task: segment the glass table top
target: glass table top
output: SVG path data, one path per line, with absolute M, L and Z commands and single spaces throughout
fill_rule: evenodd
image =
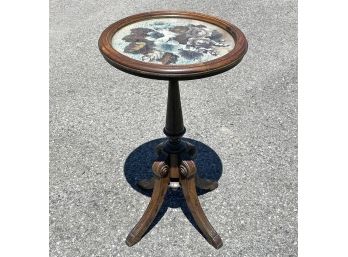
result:
M 180 65 L 195 64 L 210 61 L 223 56 L 229 52 L 234 48 L 235 44 L 234 40 L 231 34 L 219 27 L 209 23 L 197 20 L 184 18 L 154 18 L 156 19 L 145 20 L 133 23 L 126 26 L 117 31 L 112 38 L 112 47 L 120 53 L 130 58 L 143 62 L 170 65 Z

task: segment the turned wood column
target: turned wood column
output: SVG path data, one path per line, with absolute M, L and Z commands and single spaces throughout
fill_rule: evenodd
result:
M 176 140 L 183 136 L 186 130 L 183 124 L 183 119 L 181 105 L 179 86 L 179 84 L 177 80 L 169 80 L 168 92 L 167 107 L 166 120 L 166 124 L 164 130 L 163 130 L 165 135 L 169 137 L 170 140 Z

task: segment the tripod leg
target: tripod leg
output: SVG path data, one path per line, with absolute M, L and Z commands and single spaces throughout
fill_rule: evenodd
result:
M 196 223 L 209 243 L 217 249 L 222 246 L 222 241 L 220 237 L 210 223 L 207 218 L 199 202 L 196 190 L 195 179 L 196 168 L 193 161 L 183 161 L 180 167 L 180 181 L 185 199 L 187 204 Z
M 154 187 L 151 199 L 146 210 L 143 215 L 139 221 L 131 231 L 127 237 L 126 242 L 127 246 L 131 246 L 135 244 L 140 241 L 142 237 L 149 227 L 155 218 L 163 202 L 166 193 L 168 188 L 169 179 L 168 172 L 168 166 L 163 162 L 155 162 L 153 165 L 153 171 L 155 175 L 154 178 Z

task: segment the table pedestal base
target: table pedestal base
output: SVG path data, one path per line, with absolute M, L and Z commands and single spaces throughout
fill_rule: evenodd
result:
M 202 190 L 207 190 L 211 191 L 217 188 L 218 186 L 218 182 L 210 180 L 211 179 L 205 179 L 198 176 L 198 174 L 196 174 L 195 177 L 195 183 L 196 187 Z M 141 189 L 146 190 L 152 190 L 154 187 L 155 178 L 153 177 L 149 179 L 140 180 L 137 184 Z
M 217 182 L 205 180 L 197 176 L 195 163 L 191 160 L 187 161 L 181 161 L 180 166 L 176 157 L 172 155 L 171 162 L 167 164 L 165 161 L 156 161 L 153 165 L 154 178 L 140 182 L 143 188 L 149 189 L 153 188 L 152 196 L 149 204 L 143 215 L 139 221 L 129 234 L 126 240 L 126 245 L 131 246 L 139 242 L 155 218 L 161 207 L 171 180 L 177 180 L 178 178 L 181 187 L 188 207 L 197 225 L 209 243 L 217 249 L 222 246 L 222 240 L 210 223 L 204 213 L 197 196 L 196 186 L 203 189 L 217 188 Z
M 183 124 L 179 87 L 178 80 L 169 81 L 166 124 L 164 132 L 169 139 L 155 147 L 159 158 L 153 163 L 152 170 L 154 175 L 152 179 L 140 181 L 138 185 L 144 189 L 153 189 L 151 199 L 145 212 L 139 221 L 129 234 L 126 240 L 126 245 L 131 246 L 139 242 L 155 218 L 163 203 L 168 187 L 176 189 L 181 187 L 188 207 L 197 225 L 209 243 L 217 249 L 222 246 L 222 240 L 208 220 L 201 206 L 197 196 L 196 187 L 207 190 L 212 190 L 218 187 L 217 182 L 200 178 L 196 173 L 196 167 L 193 160 L 196 154 L 196 148 L 190 143 L 181 139 L 186 130 Z

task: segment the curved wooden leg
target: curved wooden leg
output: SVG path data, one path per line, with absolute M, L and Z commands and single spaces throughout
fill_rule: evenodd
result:
M 198 226 L 209 243 L 217 249 L 221 247 L 223 243 L 220 237 L 210 223 L 207 218 L 199 202 L 196 190 L 195 179 L 196 168 L 193 161 L 183 161 L 180 167 L 180 181 L 185 199 L 195 221 Z
M 163 162 L 155 162 L 153 166 L 153 171 L 155 175 L 154 178 L 154 187 L 151 199 L 146 210 L 143 215 L 139 221 L 131 231 L 127 237 L 126 242 L 127 246 L 131 246 L 135 244 L 140 241 L 142 237 L 149 227 L 155 218 L 163 202 L 166 193 L 168 188 L 169 179 L 168 172 L 168 166 Z

